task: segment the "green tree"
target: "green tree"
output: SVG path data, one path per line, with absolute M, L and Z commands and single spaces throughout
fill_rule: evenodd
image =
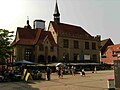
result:
M 10 44 L 11 42 L 10 41 L 12 40 L 13 34 L 15 32 L 11 31 L 11 32 L 7 30 L 3 29 L 0 29 L 0 63 L 5 63 L 5 60 L 10 57 L 10 56 L 12 52 L 12 46 Z

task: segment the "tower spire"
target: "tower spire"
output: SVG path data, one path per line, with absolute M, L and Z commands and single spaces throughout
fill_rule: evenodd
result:
M 56 23 L 60 23 L 60 15 L 58 7 L 57 0 L 56 1 L 55 10 L 53 16 L 54 16 L 54 20 Z

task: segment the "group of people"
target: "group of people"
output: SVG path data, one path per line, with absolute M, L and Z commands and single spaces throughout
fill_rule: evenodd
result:
M 61 65 L 57 66 L 56 69 L 58 74 L 58 78 L 63 78 L 64 69 L 63 68 Z M 46 70 L 47 80 L 50 80 L 51 79 L 51 75 L 52 71 L 48 66 Z M 69 70 L 70 70 L 70 72 L 74 77 L 75 75 L 75 67 L 72 66 Z M 80 74 L 82 75 L 80 76 L 85 76 L 85 72 L 84 69 L 82 69 Z
M 62 66 L 58 66 L 57 69 L 58 74 L 58 78 L 63 78 L 63 70 Z M 48 66 L 46 70 L 47 80 L 50 80 L 51 79 L 51 75 L 52 71 Z
M 6 82 L 11 81 L 17 81 L 18 80 L 17 75 L 21 72 L 19 72 L 15 70 L 3 70 L 3 72 L 2 70 L 0 74 L 3 78 L 2 82 L 3 81 L 5 82 L 8 81 Z

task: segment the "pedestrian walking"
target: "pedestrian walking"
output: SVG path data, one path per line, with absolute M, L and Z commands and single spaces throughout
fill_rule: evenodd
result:
M 48 66 L 46 71 L 47 73 L 47 80 L 50 80 L 51 78 L 51 72 L 52 72 L 50 68 Z
M 75 67 L 72 66 L 71 69 L 71 74 L 74 75 L 75 75 Z
M 63 79 L 63 72 L 62 67 L 63 66 L 59 65 L 58 70 L 58 75 L 59 79 L 61 76 Z

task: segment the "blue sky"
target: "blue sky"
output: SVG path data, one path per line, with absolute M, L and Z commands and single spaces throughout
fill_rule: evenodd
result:
M 119 36 L 120 30 L 120 0 L 57 0 L 60 13 L 60 21 L 63 23 L 65 23 L 79 26 L 83 28 L 89 33 L 94 36 L 99 35 L 101 35 L 102 39 L 104 39 L 111 38 L 112 40 L 115 44 L 119 44 L 120 42 L 120 34 Z M 53 16 L 56 0 L 0 0 L 0 13 L 1 11 L 0 18 L 0 22 L 1 20 L 0 27 L 2 29 L 6 29 L 12 31 L 16 31 L 17 27 L 24 27 L 26 24 L 27 16 L 29 16 L 30 24 L 33 28 L 33 21 L 36 19 L 41 19 L 46 21 L 46 29 L 49 22 L 49 21 L 53 20 Z

